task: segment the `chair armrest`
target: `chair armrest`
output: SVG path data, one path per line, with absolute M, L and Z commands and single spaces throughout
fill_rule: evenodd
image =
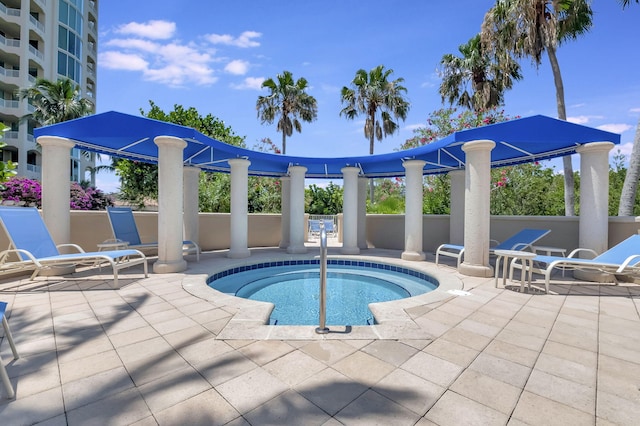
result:
M 529 249 L 531 252 L 535 252 L 533 248 L 532 244 L 528 243 L 519 243 L 515 245 L 514 245 L 512 249 L 512 250 L 525 251 L 525 249 Z
M 59 249 L 64 247 L 68 247 L 76 249 L 79 253 L 85 253 L 85 251 L 78 245 L 76 244 L 67 243 L 63 244 L 60 244 L 56 246 Z
M 490 239 L 490 247 L 494 247 L 500 244 L 500 242 L 499 241 L 494 239 Z
M 627 258 L 616 271 L 618 273 L 623 273 L 626 268 L 630 266 L 635 266 L 639 261 L 640 263 L 640 255 L 632 255 Z
M 587 252 L 593 255 L 593 257 L 599 256 L 598 255 L 598 253 L 594 250 L 586 248 L 577 248 L 575 249 L 569 253 L 568 258 L 572 258 L 576 257 L 577 254 L 583 252 Z

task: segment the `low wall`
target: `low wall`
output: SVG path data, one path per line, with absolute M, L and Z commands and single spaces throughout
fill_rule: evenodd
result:
M 549 228 L 552 232 L 539 241 L 539 245 L 565 248 L 569 251 L 578 247 L 578 238 L 579 218 L 559 216 L 491 216 L 491 238 L 501 241 L 523 228 Z M 78 244 L 88 251 L 97 250 L 97 244 L 112 237 L 109 221 L 105 211 L 71 211 L 71 242 Z M 367 242 L 372 247 L 402 250 L 404 246 L 404 215 L 389 215 L 369 214 L 367 218 Z M 199 242 L 203 251 L 228 249 L 230 245 L 230 215 L 223 213 L 199 213 Z M 279 245 L 281 234 L 281 218 L 279 214 L 250 214 L 248 218 L 248 247 L 273 247 Z M 439 245 L 449 241 L 449 215 L 425 215 L 423 219 L 423 251 L 433 253 Z M 609 217 L 609 246 L 613 246 L 630 235 L 638 233 L 640 229 L 640 217 Z M 143 242 L 157 242 L 157 212 L 133 212 Z M 9 241 L 4 232 L 0 230 L 0 247 L 9 247 Z M 338 229 L 342 230 L 342 224 L 338 223 Z

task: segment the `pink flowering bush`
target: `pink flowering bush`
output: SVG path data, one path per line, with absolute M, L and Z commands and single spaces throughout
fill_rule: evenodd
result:
M 14 177 L 4 183 L 5 188 L 0 193 L 0 198 L 4 201 L 12 201 L 17 204 L 21 204 L 41 208 L 41 203 L 42 193 L 40 181 L 30 179 L 23 177 Z M 70 198 L 70 209 L 75 210 L 103 210 L 108 206 L 114 206 L 113 198 L 105 194 L 100 190 L 94 187 L 84 187 L 77 183 L 71 183 Z

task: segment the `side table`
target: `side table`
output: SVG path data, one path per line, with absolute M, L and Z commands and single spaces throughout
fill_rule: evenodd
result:
M 521 284 L 520 291 L 524 292 L 525 277 L 528 271 L 528 287 L 530 292 L 532 278 L 533 260 L 537 255 L 536 253 L 514 250 L 495 250 L 494 252 L 497 257 L 496 261 L 495 280 L 495 287 L 498 287 L 498 282 L 500 275 L 500 261 L 503 265 L 502 272 L 503 287 L 505 287 L 510 259 L 520 259 L 522 262 Z

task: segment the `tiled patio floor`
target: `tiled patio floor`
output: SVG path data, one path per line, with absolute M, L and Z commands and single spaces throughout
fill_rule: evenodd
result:
M 575 283 L 572 279 L 554 276 L 550 295 L 518 293 L 519 285 L 496 290 L 493 280 L 458 276 L 453 268 L 420 261 L 424 267 L 455 276 L 469 295 L 445 293 L 429 302 L 405 307 L 410 320 L 396 324 L 399 338 L 388 332 L 364 331 L 359 327 L 323 336 L 308 331 L 314 327 L 300 327 L 301 333 L 269 333 L 262 338 L 238 339 L 231 335 L 232 318 L 245 305 L 194 296 L 191 286 L 213 268 L 231 262 L 221 253 L 205 253 L 200 263 L 191 263 L 185 274 L 153 275 L 143 280 L 138 272 L 122 274 L 122 289 L 110 290 L 108 275 L 80 272 L 68 279 L 38 278 L 36 284 L 15 280 L 0 281 L 0 299 L 9 303 L 9 321 L 21 357 L 14 361 L 5 338 L 0 350 L 18 397 L 10 401 L 0 386 L 0 425 L 131 425 L 325 425 L 507 425 L 638 425 L 640 417 L 640 285 L 624 284 L 619 286 Z M 367 255 L 399 258 L 399 252 L 368 250 Z M 278 253 L 283 251 L 265 249 L 251 258 Z M 404 330 L 409 322 L 415 333 Z

